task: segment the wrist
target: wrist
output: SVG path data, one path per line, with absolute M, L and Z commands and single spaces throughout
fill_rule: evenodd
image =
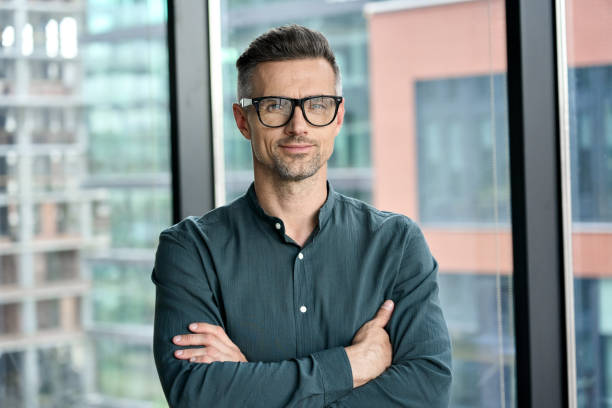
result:
M 366 378 L 362 375 L 361 364 L 361 360 L 359 351 L 358 346 L 354 345 L 344 347 L 344 348 L 350 363 L 352 373 L 353 381 L 353 388 L 358 387 L 368 382 L 370 378 Z

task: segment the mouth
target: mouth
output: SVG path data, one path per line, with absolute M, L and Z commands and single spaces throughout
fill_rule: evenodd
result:
M 314 146 L 310 144 L 283 144 L 285 145 L 280 145 L 280 148 L 289 153 L 297 154 L 301 153 L 305 153 L 309 151 Z

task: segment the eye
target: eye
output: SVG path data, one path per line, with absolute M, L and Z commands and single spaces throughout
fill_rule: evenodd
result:
M 279 103 L 273 103 L 275 104 L 270 104 L 267 106 L 267 110 L 270 111 L 278 110 L 282 109 L 282 105 Z
M 278 98 L 272 98 L 268 99 L 265 99 L 260 102 L 260 108 L 263 108 L 263 110 L 270 113 L 281 112 L 286 110 L 287 104 L 285 100 Z
M 315 99 L 310 99 L 308 102 L 308 109 L 312 111 L 324 111 L 329 109 L 331 105 L 330 102 L 329 98 L 313 98 Z

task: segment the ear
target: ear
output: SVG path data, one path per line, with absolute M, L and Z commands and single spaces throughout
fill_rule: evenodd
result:
M 239 105 L 235 103 L 233 105 L 233 113 L 237 127 L 241 133 L 246 139 L 250 140 L 251 138 L 250 132 L 246 110 Z
M 343 97 L 343 99 L 339 106 L 336 120 L 339 127 L 343 124 L 345 112 L 345 100 Z
M 345 110 L 345 99 L 343 99 L 338 108 L 337 116 L 336 117 L 335 121 L 336 131 L 336 135 L 338 134 L 340 130 L 344 120 Z

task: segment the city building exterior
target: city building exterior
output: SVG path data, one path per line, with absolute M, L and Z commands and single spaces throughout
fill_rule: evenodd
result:
M 41 1 L 19 0 L 0 2 L 0 173 L 0 407 L 146 407 L 166 405 L 153 364 L 151 348 L 154 291 L 150 279 L 158 233 L 172 223 L 169 164 L 168 57 L 166 38 L 166 4 L 162 1 Z
M 0 57 L 2 95 L 0 99 L 0 170 L 2 174 L 0 185 L 0 397 L 3 407 L 37 407 L 51 404 L 70 405 L 83 394 L 85 384 L 80 375 L 88 370 L 82 359 L 87 347 L 87 332 L 84 324 L 89 313 L 86 299 L 91 289 L 86 254 L 109 245 L 108 193 L 104 189 L 83 188 L 87 166 L 88 131 L 84 121 L 85 108 L 82 92 L 83 61 L 78 53 L 77 33 L 85 10 L 81 2 L 42 2 L 15 1 L 0 3 L 1 38 Z
M 430 7 L 413 7 L 407 2 L 396 2 L 394 7 L 368 6 L 372 120 L 373 203 L 380 207 L 406 214 L 418 220 L 440 266 L 441 293 L 454 343 L 454 365 L 457 382 L 453 394 L 453 406 L 487 406 L 496 394 L 508 406 L 513 402 L 514 360 L 511 276 L 513 272 L 510 215 L 506 71 L 505 3 L 497 1 L 454 2 Z M 612 37 L 612 27 L 609 22 L 610 5 L 598 0 L 586 0 L 579 2 L 567 2 L 568 58 L 572 203 L 578 403 L 581 408 L 607 406 L 612 395 L 612 357 L 610 293 L 612 270 L 612 225 L 612 48 L 606 38 Z M 457 287 L 463 294 L 457 302 Z

